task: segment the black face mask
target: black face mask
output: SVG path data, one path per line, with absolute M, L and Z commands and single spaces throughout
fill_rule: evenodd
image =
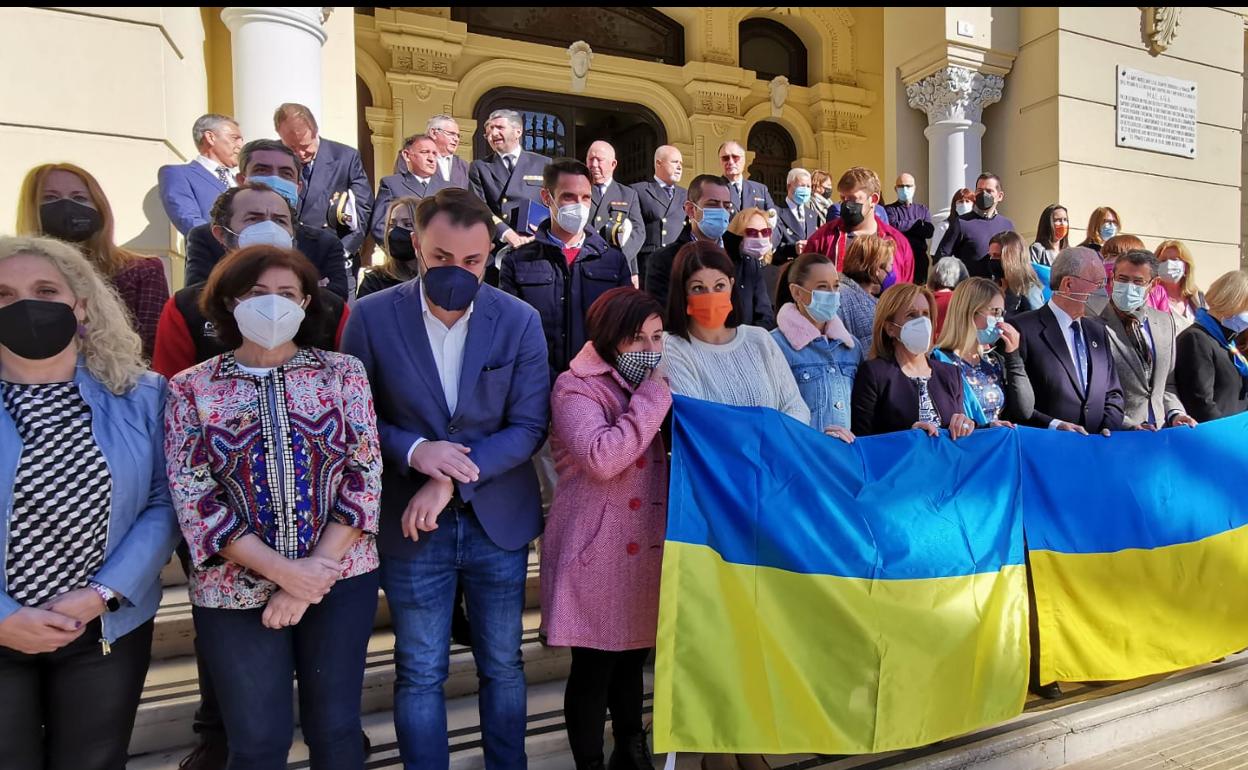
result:
M 44 360 L 61 353 L 69 345 L 77 331 L 78 323 L 72 307 L 61 302 L 25 299 L 13 303 L 0 309 L 0 344 L 19 357 L 32 360 Z
M 864 204 L 854 201 L 846 201 L 841 203 L 840 214 L 840 218 L 847 228 L 852 229 L 860 225 L 865 219 L 864 208 Z
M 103 225 L 103 221 L 99 212 L 88 206 L 68 198 L 64 198 L 46 203 L 40 205 L 40 219 L 44 233 L 55 238 L 75 243 L 83 242 L 99 232 Z
M 396 225 L 391 228 L 387 237 L 387 249 L 389 257 L 402 262 L 408 262 L 415 259 L 416 255 L 411 236 L 413 231 Z
M 996 199 L 993 193 L 987 190 L 981 190 L 977 192 L 975 202 L 976 208 L 983 212 L 989 211 L 996 204 Z

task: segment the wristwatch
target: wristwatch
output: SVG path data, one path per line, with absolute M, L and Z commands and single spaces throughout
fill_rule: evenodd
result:
M 120 601 L 116 592 L 101 584 L 91 581 L 88 586 L 97 593 L 105 604 L 107 611 L 112 612 L 117 611 L 120 607 Z

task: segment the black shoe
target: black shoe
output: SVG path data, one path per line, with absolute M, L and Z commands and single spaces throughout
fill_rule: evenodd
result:
M 1055 682 L 1045 685 L 1034 684 L 1029 687 L 1030 691 L 1040 697 L 1047 700 L 1055 700 L 1062 697 L 1062 692 L 1058 683 Z
M 210 738 L 204 737 L 194 750 L 179 762 L 178 767 L 182 770 L 225 770 L 228 759 L 228 744 L 220 738 Z
M 364 756 L 366 759 L 371 755 L 372 749 L 371 741 L 365 731 L 361 728 L 361 735 L 363 744 Z
M 648 743 L 646 734 L 642 732 L 617 741 L 608 764 L 608 770 L 653 770 L 653 758 Z

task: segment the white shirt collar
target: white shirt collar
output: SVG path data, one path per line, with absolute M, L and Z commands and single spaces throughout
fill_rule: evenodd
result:
M 225 166 L 201 154 L 194 159 L 198 163 L 215 176 L 217 176 L 217 169 Z M 235 173 L 233 169 L 226 167 L 229 174 L 231 186 L 233 186 Z
M 506 156 L 510 156 L 513 160 L 513 167 L 518 160 L 522 152 L 522 146 L 518 146 L 513 152 L 499 153 L 500 158 Z
M 1074 319 L 1054 302 L 1051 298 L 1047 305 L 1055 315 L 1059 324 L 1059 328 L 1065 333 L 1068 332 L 1071 323 Z
M 674 183 L 668 183 L 661 180 L 657 175 L 653 177 L 656 184 L 657 184 L 662 188 L 676 187 Z
M 432 314 L 429 303 L 424 291 L 424 286 L 422 281 L 420 288 L 420 295 L 422 314 L 428 319 L 435 321 L 444 328 L 448 328 L 442 321 Z M 447 330 L 467 325 L 467 321 L 472 315 L 475 305 L 475 299 L 468 307 L 461 318 L 451 327 Z

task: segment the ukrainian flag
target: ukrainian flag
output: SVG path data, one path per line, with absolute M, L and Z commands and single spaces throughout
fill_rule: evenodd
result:
M 924 744 L 1018 715 L 1027 687 L 1027 601 L 1021 531 L 1018 443 L 1014 430 L 986 430 L 956 443 L 914 431 L 863 439 L 849 447 L 772 410 L 729 407 L 676 397 L 671 490 L 662 586 L 655 685 L 654 732 L 656 750 L 728 753 L 868 753 Z
M 1194 428 L 1174 428 L 1155 433 L 1118 433 L 1109 439 L 1028 430 L 1022 437 L 1024 517 L 1039 618 L 1041 678 L 1044 682 L 1130 679 L 1205 663 L 1248 646 L 1248 450 L 1248 415 L 1213 421 Z

